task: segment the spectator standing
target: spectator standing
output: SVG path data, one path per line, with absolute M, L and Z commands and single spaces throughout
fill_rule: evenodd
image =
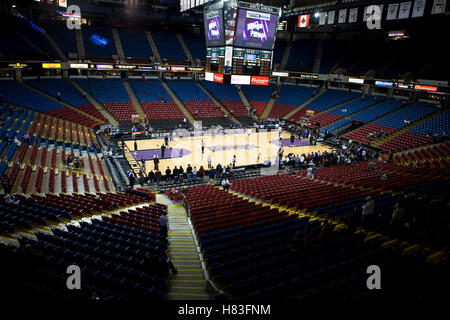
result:
M 231 184 L 229 180 L 227 180 L 229 179 L 225 177 L 222 181 L 222 184 L 221 182 L 223 189 L 224 187 L 224 190 L 228 192 L 229 190 L 229 188 Z
M 369 226 L 372 219 L 372 217 L 374 213 L 374 201 L 371 196 L 369 196 L 366 198 L 367 202 L 362 207 L 363 211 L 362 212 L 362 218 L 361 225 L 366 228 L 367 227 Z
M 208 162 L 208 169 L 211 169 L 212 167 L 212 162 L 211 155 L 208 155 L 207 164 Z
M 155 154 L 153 159 L 154 165 L 154 169 L 155 171 L 158 170 L 159 160 L 158 156 L 156 155 L 158 154 Z
M 155 174 L 155 179 L 158 186 L 160 183 L 160 182 L 162 175 L 160 170 L 158 169 L 156 169 Z
M 188 166 L 186 169 L 187 180 L 189 183 L 192 179 L 192 171 L 193 169 L 189 163 Z
M 168 181 L 166 182 L 170 181 L 171 177 L 171 171 L 169 167 L 168 166 L 165 172 L 166 181 Z
M 197 170 L 195 166 L 192 171 L 193 179 L 194 182 L 196 182 L 197 176 L 198 171 Z

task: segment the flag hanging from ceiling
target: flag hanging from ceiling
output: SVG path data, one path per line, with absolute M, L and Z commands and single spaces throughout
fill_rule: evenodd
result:
M 232 45 L 234 40 L 235 28 L 236 24 L 237 12 L 237 8 L 233 7 L 227 2 L 226 2 L 224 6 L 224 16 L 225 44 L 228 45 Z
M 298 18 L 298 27 L 300 28 L 304 28 L 309 26 L 309 23 L 310 15 L 308 14 L 304 15 L 299 15 Z

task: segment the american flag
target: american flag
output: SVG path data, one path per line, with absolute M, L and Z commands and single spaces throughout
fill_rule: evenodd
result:
M 228 45 L 232 45 L 233 43 L 234 36 L 236 23 L 237 13 L 237 8 L 233 7 L 229 5 L 225 5 L 224 12 L 225 37 L 225 44 Z

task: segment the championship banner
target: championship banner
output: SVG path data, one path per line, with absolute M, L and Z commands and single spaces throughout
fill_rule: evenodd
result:
M 426 0 L 416 0 L 414 3 L 413 9 L 411 17 L 414 18 L 419 17 L 423 17 L 426 3 Z
M 373 14 L 371 10 L 368 9 L 372 6 L 367 6 L 369 7 L 366 7 L 364 11 L 363 20 L 364 22 L 367 21 L 368 18 Z M 380 5 L 374 5 L 380 8 L 380 9 L 381 17 L 383 12 L 383 7 L 384 5 L 382 4 Z
M 395 3 L 393 4 L 389 4 L 387 12 L 386 20 L 396 20 L 397 18 L 398 11 L 399 7 L 399 3 Z
M 445 12 L 446 6 L 446 0 L 434 0 L 433 6 L 431 14 L 441 14 Z
M 358 8 L 353 8 L 349 10 L 349 14 L 348 23 L 353 23 L 357 22 L 358 10 Z
M 330 24 L 334 24 L 335 16 L 335 11 L 329 11 L 328 14 L 328 22 L 329 26 Z
M 326 21 L 327 13 L 325 12 L 320 12 L 319 19 L 319 25 L 325 25 Z
M 398 19 L 408 19 L 409 17 L 411 6 L 411 2 L 403 2 L 405 3 L 401 3 L 399 9 Z
M 340 11 L 339 9 L 338 22 L 339 23 L 345 23 L 346 21 L 347 9 L 341 9 Z

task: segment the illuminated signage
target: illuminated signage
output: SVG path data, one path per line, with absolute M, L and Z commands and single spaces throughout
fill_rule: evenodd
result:
M 42 68 L 47 69 L 59 69 L 61 68 L 61 64 L 59 63 L 42 63 Z
M 375 84 L 376 86 L 391 87 L 393 86 L 393 82 L 381 81 L 375 81 Z
M 414 89 L 414 84 L 410 83 L 394 83 L 394 86 L 398 88 L 405 89 Z
M 257 76 L 252 76 L 251 79 L 251 85 L 269 85 L 269 77 Z
M 186 67 L 186 70 L 189 71 L 200 71 L 198 72 L 204 71 L 204 68 L 202 67 Z
M 314 74 L 300 74 L 300 78 L 307 79 L 318 79 L 319 76 Z
M 349 78 L 348 81 L 349 82 L 351 83 L 362 84 L 364 83 L 364 79 L 354 78 Z
M 116 65 L 114 66 L 118 69 L 134 69 L 137 67 L 134 65 Z
M 70 68 L 77 69 L 88 69 L 89 65 L 88 67 L 88 64 L 87 64 L 71 63 L 70 66 Z
M 176 66 L 172 66 L 171 69 L 171 71 L 186 71 L 186 68 L 184 67 Z
M 28 66 L 27 64 L 17 63 L 10 63 L 12 64 L 8 64 L 8 67 L 16 69 L 22 69 Z
M 289 73 L 287 72 L 272 72 L 272 76 L 287 77 L 289 76 Z
M 251 79 L 251 77 L 250 76 L 240 75 L 231 75 L 231 84 L 235 84 L 250 85 Z
M 113 69 L 113 65 L 103 64 L 97 64 L 96 67 L 97 70 L 111 70 Z
M 214 79 L 213 77 L 214 82 L 223 83 L 224 78 L 223 74 L 214 74 Z
M 209 72 L 205 72 L 205 80 L 208 81 L 214 81 L 214 73 Z
M 414 88 L 415 90 L 428 91 L 436 92 L 437 91 L 437 87 L 435 86 L 419 85 L 415 85 Z

